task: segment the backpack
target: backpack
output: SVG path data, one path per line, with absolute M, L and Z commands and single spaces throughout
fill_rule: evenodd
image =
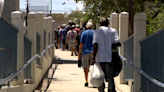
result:
M 74 37 L 74 33 L 73 30 L 70 34 L 70 38 L 72 39 L 76 38 Z
M 114 77 L 118 76 L 121 71 L 123 66 L 122 61 L 119 55 L 118 56 L 118 52 L 112 52 L 112 60 L 114 72 L 114 76 L 112 77 Z

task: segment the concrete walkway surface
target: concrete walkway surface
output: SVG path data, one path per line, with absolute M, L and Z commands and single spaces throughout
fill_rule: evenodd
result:
M 93 87 L 89 82 L 89 87 L 84 87 L 85 80 L 84 75 L 83 68 L 79 68 L 78 69 L 77 64 L 59 64 L 56 70 L 51 83 L 47 91 L 48 92 L 98 92 L 97 88 L 93 88 Z M 78 57 L 76 56 L 71 56 L 70 57 L 71 53 L 70 51 L 62 51 L 58 49 L 56 50 L 55 51 L 55 55 L 59 57 L 61 58 L 59 59 L 68 60 L 77 60 Z M 117 92 L 131 92 L 129 91 L 121 91 L 117 90 Z M 107 83 L 106 86 L 105 92 L 107 92 Z M 91 77 L 90 78 L 90 73 L 89 76 L 89 81 Z

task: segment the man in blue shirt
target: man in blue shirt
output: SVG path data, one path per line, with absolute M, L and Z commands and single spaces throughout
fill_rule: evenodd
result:
M 66 40 L 65 37 L 66 39 L 65 35 L 66 37 L 65 33 L 66 29 L 63 29 L 62 33 L 63 45 L 63 52 L 65 49 Z
M 82 57 L 83 64 L 82 64 L 84 69 L 86 82 L 85 85 L 86 86 L 88 86 L 88 76 L 89 66 L 94 63 L 93 58 L 93 46 L 92 42 L 93 38 L 94 30 L 92 30 L 93 25 L 92 22 L 88 22 L 86 25 L 87 30 L 82 33 L 80 41 L 79 54 L 78 55 L 79 61 L 81 58 L 81 53 L 82 51 L 83 59 Z

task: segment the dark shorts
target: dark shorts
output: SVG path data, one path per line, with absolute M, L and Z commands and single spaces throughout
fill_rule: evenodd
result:
M 63 40 L 63 44 L 66 44 L 65 41 L 66 40 Z
M 76 45 L 77 52 L 79 52 L 79 45 Z

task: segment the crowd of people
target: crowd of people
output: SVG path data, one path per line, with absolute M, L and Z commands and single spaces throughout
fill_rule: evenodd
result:
M 68 24 L 63 24 L 58 27 L 58 30 L 55 31 L 55 35 L 57 36 L 55 36 L 57 41 L 56 48 L 57 49 L 59 48 L 64 51 L 69 50 L 71 51 L 71 56 L 75 56 L 73 55 L 77 56 L 78 54 L 77 55 L 78 51 L 77 53 L 78 49 L 75 47 L 77 47 L 76 44 L 77 46 L 76 42 L 76 38 L 80 32 L 80 27 L 79 25 L 74 23 L 70 20 L 69 22 L 68 20 Z
M 106 82 L 108 82 L 108 92 L 116 92 L 115 88 L 114 77 L 114 73 L 112 61 L 112 51 L 117 51 L 116 47 L 121 45 L 118 37 L 117 30 L 113 28 L 109 27 L 108 28 L 109 23 L 108 18 L 104 17 L 103 17 L 101 18 L 100 19 L 100 25 L 101 25 L 98 29 L 94 30 L 93 29 L 93 21 L 91 20 L 84 22 L 83 27 L 81 28 L 76 24 L 71 21 L 68 22 L 68 24 L 62 24 L 58 29 L 56 32 L 56 38 L 57 40 L 56 49 L 61 48 L 61 50 L 65 51 L 66 50 L 70 50 L 71 52 L 71 56 L 76 55 L 74 56 L 78 56 L 78 67 L 80 67 L 82 66 L 84 70 L 85 78 L 86 82 L 85 82 L 84 86 L 88 87 L 88 74 L 90 65 L 94 65 L 94 63 L 99 63 L 105 75 Z M 104 83 L 99 87 L 98 88 L 99 92 L 106 92 L 104 91 L 105 87 L 105 83 Z

